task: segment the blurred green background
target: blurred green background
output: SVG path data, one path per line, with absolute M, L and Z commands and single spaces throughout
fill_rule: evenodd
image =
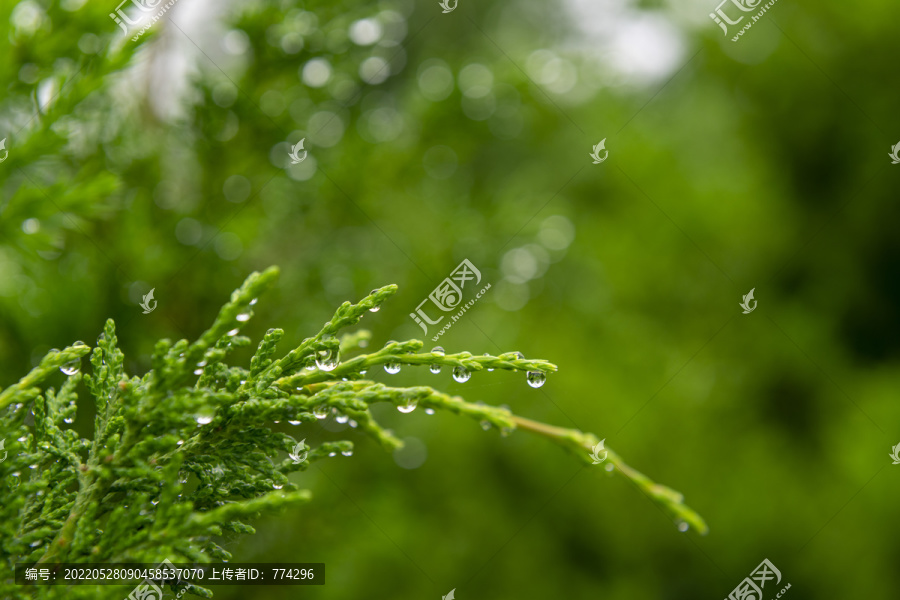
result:
M 325 432 L 276 424 L 297 437 L 353 439 L 358 450 L 296 477 L 315 497 L 302 511 L 261 519 L 257 534 L 228 546 L 237 560 L 326 562 L 326 586 L 215 588 L 216 598 L 438 598 L 455 588 L 457 598 L 605 598 L 615 600 L 724 597 L 766 557 L 780 569 L 788 598 L 896 598 L 900 583 L 899 470 L 887 455 L 900 438 L 900 243 L 897 198 L 899 170 L 886 155 L 900 137 L 896 35 L 900 5 L 888 1 L 780 0 L 735 44 L 709 18 L 716 1 L 504 0 L 460 3 L 445 15 L 436 1 L 182 1 L 135 43 L 109 17 L 115 1 L 29 0 L 0 4 L 7 33 L 0 41 L 0 131 L 9 154 L 0 169 L 0 386 L 16 380 L 52 347 L 96 339 L 107 316 L 115 319 L 131 373 L 145 372 L 154 340 L 197 336 L 247 273 L 277 263 L 283 272 L 277 291 L 259 302 L 248 336 L 283 326 L 286 350 L 317 330 L 341 301 L 359 299 L 374 287 L 397 282 L 401 292 L 365 322 L 376 343 L 422 336 L 409 314 L 466 257 L 493 287 L 439 342 L 447 351 L 520 352 L 561 366 L 540 390 L 528 387 L 520 374 L 477 373 L 466 383 L 412 368 L 376 378 L 395 384 L 429 385 L 487 403 L 508 405 L 523 416 L 595 433 L 635 468 L 680 491 L 711 527 L 707 537 L 683 532 L 626 480 L 581 465 L 549 443 L 522 432 L 505 438 L 452 415 L 401 414 L 381 406 L 380 419 L 410 441 L 406 457 L 387 454 L 346 426 L 327 421 Z M 145 316 L 137 303 L 153 287 L 159 308 Z M 587 154 L 603 138 L 610 158 L 595 166 Z M 292 166 L 287 151 L 303 137 L 308 157 Z M 753 287 L 759 308 L 745 316 L 737 304 Z M 75 427 L 90 432 L 89 411 L 81 410 Z

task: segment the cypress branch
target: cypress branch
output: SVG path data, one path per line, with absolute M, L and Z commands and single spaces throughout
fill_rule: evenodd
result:
M 142 377 L 126 375 L 113 321 L 107 321 L 94 349 L 82 343 L 49 352 L 35 369 L 0 393 L 0 439 L 7 440 L 8 458 L 0 464 L 0 476 L 6 487 L 0 509 L 0 594 L 10 598 L 55 597 L 61 592 L 44 586 L 26 590 L 13 584 L 12 569 L 16 562 L 173 562 L 210 562 L 230 559 L 231 555 L 212 539 L 225 533 L 252 534 L 249 522 L 260 514 L 309 503 L 313 497 L 287 478 L 292 473 L 308 469 L 312 462 L 353 451 L 352 441 L 327 442 L 311 447 L 269 427 L 275 421 L 314 423 L 330 414 L 337 414 L 388 451 L 401 447 L 403 443 L 374 419 L 369 407 L 378 402 L 392 403 L 406 413 L 418 407 L 446 411 L 476 420 L 507 435 L 518 429 L 541 435 L 591 464 L 590 450 L 600 442 L 593 434 L 532 421 L 505 408 L 472 403 L 425 386 L 398 388 L 365 379 L 369 368 L 406 365 L 472 371 L 500 369 L 543 376 L 558 370 L 555 364 L 509 352 L 496 356 L 422 351 L 423 341 L 392 341 L 374 352 L 362 353 L 372 337 L 368 331 L 341 333 L 398 291 L 392 284 L 374 291 L 357 303 L 344 302 L 320 331 L 277 359 L 276 352 L 284 331 L 268 329 L 247 368 L 226 364 L 230 353 L 251 343 L 239 330 L 251 318 L 256 299 L 277 280 L 277 268 L 251 274 L 219 312 L 212 325 L 193 342 L 162 340 L 155 345 L 150 371 Z M 680 494 L 631 468 L 614 452 L 606 448 L 608 463 L 676 520 L 704 534 L 707 528 L 701 517 L 685 505 Z M 66 425 L 73 421 L 82 381 L 97 410 L 92 439 L 84 439 Z M 66 591 L 67 597 L 114 597 L 121 592 L 113 588 L 76 586 Z M 59 369 L 69 376 L 58 391 L 40 385 Z M 90 352 L 91 374 L 81 374 L 79 364 Z M 189 593 L 210 598 L 211 591 L 191 585 Z

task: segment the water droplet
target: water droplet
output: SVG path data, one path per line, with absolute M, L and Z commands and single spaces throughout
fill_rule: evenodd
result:
M 281 422 L 278 420 L 274 420 L 273 422 L 274 424 L 278 424 Z
M 328 407 L 325 405 L 319 405 L 313 409 L 314 416 L 318 419 L 325 419 L 328 414 Z
M 336 456 L 336 452 L 331 452 L 327 455 L 330 457 L 332 457 Z
M 27 438 L 24 436 L 21 437 L 16 439 L 20 442 L 25 442 Z
M 78 340 L 73 343 L 73 346 L 84 346 L 86 345 L 85 342 L 81 341 L 82 340 Z
M 494 368 L 489 368 L 491 367 L 487 368 L 487 371 L 491 372 L 494 371 Z M 490 355 L 489 353 L 485 353 L 484 356 L 489 357 Z
M 408 400 L 406 404 L 397 406 L 397 410 L 402 413 L 410 413 L 416 409 L 418 403 L 414 400 Z
M 152 501 L 151 499 L 151 504 L 155 506 L 156 505 L 160 502 L 159 501 L 158 499 L 153 499 Z
M 276 489 L 282 489 L 283 487 L 283 485 L 275 483 L 273 483 L 273 488 Z
M 105 333 L 101 332 L 98 336 L 96 340 L 98 346 L 99 346 L 101 342 L 105 341 L 106 338 Z
M 516 351 L 517 352 L 512 353 L 516 355 L 516 359 L 520 360 L 524 360 L 525 359 L 525 355 L 523 353 Z
M 40 546 L 43 542 L 43 540 L 38 540 L 29 544 L 30 547 L 34 548 Z
M 235 317 L 237 321 L 241 322 L 245 322 L 249 320 L 251 316 L 250 313 L 249 309 L 240 313 Z
M 460 383 L 463 383 L 469 380 L 472 374 L 465 368 L 461 366 L 454 367 L 452 375 L 454 380 Z
M 208 409 L 203 409 L 193 416 L 199 425 L 204 425 L 209 423 L 213 420 L 215 411 Z
M 486 431 L 491 429 L 492 425 L 490 422 L 486 420 L 482 420 L 480 423 L 482 429 Z
M 184 443 L 184 440 L 178 440 L 177 445 L 180 446 Z
M 203 369 L 201 368 L 197 368 L 199 369 L 196 369 L 192 372 L 196 375 L 200 375 L 203 373 Z
M 240 380 L 240 385 L 244 385 L 246 382 L 246 380 Z
M 380 310 L 380 306 L 375 306 L 369 309 L 370 312 L 377 312 Z M 370 295 L 377 293 L 378 289 L 373 289 L 370 293 Z
M 197 363 L 196 367 L 203 367 L 207 365 L 207 361 L 204 359 Z
M 70 417 L 67 417 L 63 419 L 64 422 L 68 424 L 72 424 L 74 421 L 74 419 Z
M 350 418 L 349 423 L 350 427 L 355 428 L 359 425 L 358 424 L 355 420 L 351 419 Z
M 615 468 L 614 464 L 610 463 L 604 467 L 606 471 L 611 473 Z
M 430 372 L 434 374 L 439 374 L 442 369 L 441 365 L 437 364 L 430 365 Z M 431 350 L 431 353 L 441 356 L 445 356 L 445 352 L 443 348 L 438 346 Z
M 258 301 L 258 299 L 257 298 L 253 298 L 249 303 L 249 306 L 254 306 Z
M 367 370 L 365 369 L 361 370 L 359 372 L 360 375 L 365 375 L 367 372 Z
M 508 427 L 502 427 L 500 430 L 500 435 L 503 437 L 508 437 L 512 432 L 512 428 Z
M 236 328 L 234 329 L 233 329 L 228 332 L 227 333 L 228 336 L 232 337 L 238 334 L 239 332 L 240 331 Z
M 394 374 L 398 373 L 401 369 L 400 364 L 396 363 L 387 363 L 383 366 L 385 371 L 390 374 Z
M 76 374 L 80 371 L 81 363 L 81 358 L 76 358 L 66 363 L 60 367 L 60 371 L 69 376 Z
M 338 364 L 339 360 L 339 351 L 336 349 L 319 350 L 316 355 L 316 366 L 321 370 L 326 372 L 334 370 Z
M 289 420 L 288 423 L 295 426 L 301 424 L 301 421 L 295 420 Z
M 528 385 L 534 388 L 539 388 L 545 383 L 546 377 L 544 373 L 539 371 L 527 371 L 526 378 Z
M 349 416 L 344 414 L 338 414 L 335 418 L 336 423 L 344 424 L 348 422 L 349 420 Z
M 687 532 L 689 529 L 689 525 L 687 522 L 681 521 L 677 523 L 677 527 L 680 532 Z
M 342 455 L 347 457 L 352 456 L 353 452 L 352 450 L 345 450 L 341 452 Z
M 29 466 L 29 469 L 36 469 L 37 467 L 37 465 L 35 464 Z
M 435 414 L 435 410 L 431 408 L 425 408 L 424 410 L 425 414 L 429 415 L 433 415 Z

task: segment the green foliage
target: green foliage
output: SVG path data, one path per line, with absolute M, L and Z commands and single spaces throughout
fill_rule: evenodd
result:
M 392 285 L 375 290 L 356 304 L 344 302 L 320 331 L 278 359 L 273 359 L 282 330 L 269 329 L 246 369 L 225 363 L 232 351 L 251 342 L 238 331 L 250 319 L 257 297 L 277 280 L 276 267 L 250 276 L 223 307 L 212 325 L 195 342 L 162 340 L 156 344 L 151 370 L 142 377 L 126 375 L 113 321 L 109 319 L 93 351 L 82 343 L 47 354 L 36 369 L 0 393 L 0 437 L 10 440 L 8 458 L 0 467 L 6 488 L 0 510 L 2 545 L 0 565 L 0 591 L 14 598 L 31 597 L 10 581 L 15 562 L 178 562 L 228 560 L 232 555 L 215 541 L 219 535 L 254 533 L 247 521 L 260 514 L 310 502 L 311 492 L 301 489 L 287 477 L 331 456 L 353 454 L 352 441 L 325 442 L 312 448 L 270 427 L 273 422 L 315 423 L 328 412 L 346 416 L 357 429 L 391 451 L 403 443 L 375 420 L 369 408 L 375 403 L 391 403 L 406 413 L 418 407 L 464 415 L 506 435 L 518 428 L 544 435 L 591 465 L 590 449 L 600 441 L 592 435 L 551 426 L 519 417 L 506 408 L 471 403 L 425 386 L 394 388 L 365 378 L 369 369 L 379 366 L 415 365 L 469 370 L 497 369 L 545 374 L 557 371 L 556 364 L 523 358 L 518 352 L 480 356 L 469 353 L 422 352 L 422 341 L 389 342 L 376 352 L 358 353 L 371 338 L 366 330 L 335 336 L 381 306 L 398 288 Z M 679 493 L 655 483 L 629 467 L 611 450 L 607 462 L 678 520 L 705 533 L 705 522 L 685 505 Z M 83 439 L 65 425 L 73 420 L 81 380 L 96 405 L 93 439 Z M 59 391 L 39 385 L 59 368 L 69 375 Z M 40 587 L 42 597 L 88 593 L 84 587 L 71 591 Z M 74 366 L 91 351 L 92 374 L 82 375 Z M 87 595 L 93 598 L 120 594 L 117 588 L 104 587 Z M 192 585 L 189 592 L 209 598 L 211 591 Z M 302 460 L 295 461 L 284 456 L 303 447 Z

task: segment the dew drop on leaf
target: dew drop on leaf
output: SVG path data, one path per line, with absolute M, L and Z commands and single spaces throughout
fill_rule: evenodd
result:
M 384 366 L 384 370 L 390 374 L 395 374 L 397 373 L 402 369 L 398 363 L 386 363 Z
M 414 400 L 410 400 L 404 405 L 398 405 L 397 410 L 402 413 L 410 413 L 416 409 L 418 403 Z
M 337 367 L 339 360 L 339 352 L 335 349 L 328 349 L 326 350 L 321 350 L 316 353 L 316 366 L 322 371 L 328 372 L 333 370 Z
M 431 353 L 436 355 L 443 356 L 446 354 L 443 348 L 439 346 L 432 348 Z M 432 364 L 430 367 L 430 372 L 434 374 L 440 373 L 442 368 L 440 364 Z
M 469 380 L 472 374 L 464 367 L 460 366 L 456 366 L 453 370 L 453 378 L 456 382 L 463 383 Z
M 546 377 L 544 373 L 539 371 L 528 371 L 526 375 L 526 379 L 529 386 L 533 388 L 538 388 L 542 386 L 546 381 Z
M 81 367 L 81 362 L 80 358 L 76 358 L 66 363 L 60 367 L 60 371 L 67 375 L 71 376 L 79 372 Z

